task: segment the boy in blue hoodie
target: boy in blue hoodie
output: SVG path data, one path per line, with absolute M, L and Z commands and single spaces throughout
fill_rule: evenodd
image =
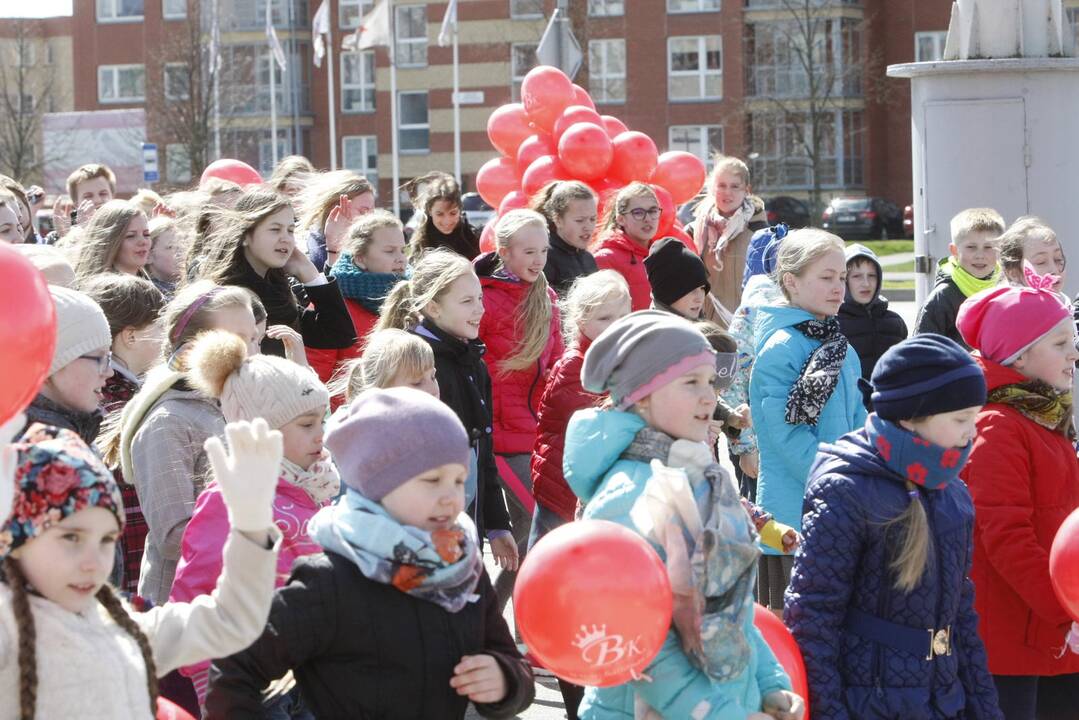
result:
M 875 254 L 868 248 L 859 244 L 851 244 L 846 251 L 847 278 L 845 299 L 837 314 L 841 331 L 858 354 L 861 365 L 861 377 L 868 381 L 878 360 L 890 347 L 906 339 L 908 332 L 905 322 L 897 313 L 889 309 L 887 299 L 880 295 L 883 278 L 882 268 Z

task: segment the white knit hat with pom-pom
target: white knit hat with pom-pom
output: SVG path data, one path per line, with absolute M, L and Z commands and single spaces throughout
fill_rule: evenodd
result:
M 244 341 L 234 334 L 224 331 L 211 331 L 198 335 L 187 357 L 188 379 L 195 388 L 204 394 L 219 399 L 226 422 L 247 421 L 262 417 L 272 429 L 278 429 L 301 415 L 325 412 L 329 404 L 329 393 L 313 371 L 281 357 L 260 354 L 248 357 Z

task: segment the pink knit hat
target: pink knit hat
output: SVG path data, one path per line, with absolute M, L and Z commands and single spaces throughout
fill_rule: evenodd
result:
M 1003 365 L 1009 365 L 1063 320 L 1071 318 L 1071 311 L 1059 295 L 1051 290 L 1052 281 L 1042 283 L 1035 280 L 1030 287 L 1001 286 L 984 290 L 967 299 L 960 307 L 956 322 L 957 327 L 967 344 L 979 351 L 984 358 Z

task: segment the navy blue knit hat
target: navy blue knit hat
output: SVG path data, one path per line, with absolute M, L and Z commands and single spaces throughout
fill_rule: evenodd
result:
M 872 389 L 871 400 L 874 411 L 883 419 L 894 420 L 919 418 L 985 404 L 987 395 L 987 385 L 982 371 L 967 351 L 950 339 L 940 335 L 928 333 L 916 335 L 893 346 L 881 356 L 874 369 L 871 382 Z

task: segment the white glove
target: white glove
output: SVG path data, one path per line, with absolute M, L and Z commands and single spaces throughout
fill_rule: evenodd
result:
M 26 415 L 20 412 L 0 426 L 0 528 L 5 525 L 11 511 L 16 490 L 15 479 L 15 473 L 17 465 L 17 450 L 12 444 L 18 434 L 26 424 Z
M 283 452 L 282 434 L 275 430 L 271 431 L 265 421 L 260 418 L 251 423 L 243 422 L 229 423 L 225 429 L 229 450 L 227 454 L 220 438 L 210 437 L 204 446 L 228 510 L 231 528 L 239 531 L 257 533 L 273 527 L 273 513 L 272 504 L 280 471 Z

